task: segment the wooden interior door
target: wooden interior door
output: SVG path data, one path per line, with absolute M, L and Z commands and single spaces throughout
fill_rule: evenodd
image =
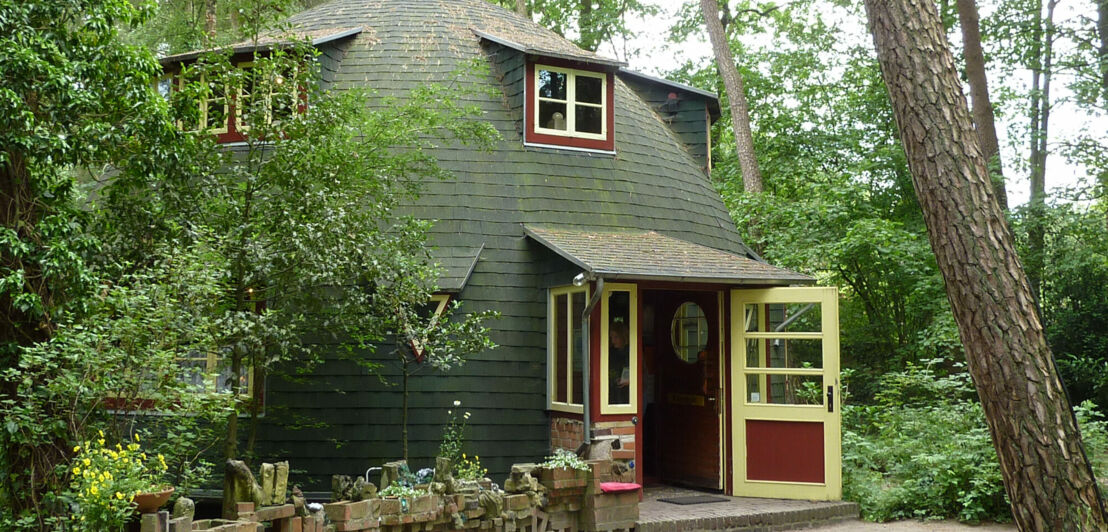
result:
M 711 489 L 723 489 L 720 455 L 720 400 L 720 296 L 718 292 L 702 291 L 698 292 L 664 292 L 658 299 L 655 309 L 655 360 L 659 417 L 658 442 L 661 448 L 659 457 L 662 479 L 668 482 Z M 694 303 L 704 318 L 701 322 L 696 315 L 686 303 Z M 704 340 L 703 348 L 688 348 L 698 337 Z M 674 318 L 679 312 L 681 322 L 675 335 Z M 684 337 L 686 341 L 674 341 L 674 337 Z
M 733 290 L 731 294 L 731 344 L 733 495 L 744 496 L 821 500 L 841 500 L 841 438 L 837 288 L 791 288 Z

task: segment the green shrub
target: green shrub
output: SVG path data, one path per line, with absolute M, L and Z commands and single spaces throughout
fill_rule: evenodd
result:
M 865 519 L 880 521 L 907 518 L 954 518 L 969 522 L 1010 519 L 1010 512 L 995 451 L 992 445 L 982 409 L 977 402 L 968 374 L 956 364 L 951 373 L 944 375 L 934 369 L 933 364 L 925 367 L 911 365 L 904 371 L 890 373 L 882 377 L 876 405 L 846 406 L 843 411 L 843 465 L 845 498 L 859 502 Z

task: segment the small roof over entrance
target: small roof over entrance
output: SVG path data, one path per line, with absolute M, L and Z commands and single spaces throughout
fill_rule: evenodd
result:
M 770 285 L 811 284 L 816 280 L 812 277 L 738 255 L 660 234 L 653 231 L 602 232 L 523 225 L 526 234 L 564 258 L 582 268 L 589 274 L 611 280 L 655 280 L 739 284 L 766 284 Z

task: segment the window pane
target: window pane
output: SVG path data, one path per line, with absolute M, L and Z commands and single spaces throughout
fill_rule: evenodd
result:
M 791 369 L 814 368 L 822 368 L 822 341 L 818 339 L 785 339 L 776 338 L 765 340 L 747 339 L 747 367 L 756 368 L 787 368 Z
M 225 87 L 221 84 L 213 82 L 210 86 L 210 94 L 207 103 L 206 112 L 205 129 L 225 129 L 227 125 L 226 94 Z
M 634 331 L 629 331 L 630 315 L 630 294 L 626 292 L 612 292 L 608 298 L 608 331 L 609 335 L 608 360 L 608 403 L 612 405 L 630 405 L 630 335 Z
M 157 86 L 158 94 L 167 100 L 171 99 L 170 98 L 172 89 L 175 78 L 173 77 L 164 77 L 159 79 Z
M 821 332 L 821 309 L 819 303 L 789 303 L 785 304 L 768 304 L 768 314 L 769 332 Z
M 573 383 L 572 404 L 583 404 L 584 372 L 584 348 L 583 344 L 584 340 L 581 325 L 581 318 L 585 305 L 585 294 L 583 290 L 572 294 L 572 308 L 570 314 L 572 337 L 571 341 L 572 351 L 572 375 Z
M 588 76 L 577 75 L 575 78 L 575 87 L 576 91 L 575 95 L 576 101 L 597 104 L 602 104 L 602 79 Z
M 555 355 L 554 359 L 555 367 L 554 402 L 565 403 L 567 399 L 568 375 L 568 366 L 569 348 L 567 306 L 567 296 L 563 294 L 555 297 L 554 301 L 555 313 L 555 323 L 554 328 L 555 340 Z
M 575 106 L 575 118 L 576 122 L 575 127 L 576 131 L 580 132 L 598 134 L 602 133 L 602 119 L 603 109 L 599 107 L 595 107 L 580 105 Z
M 204 391 L 208 388 L 209 382 L 208 377 L 205 373 L 207 370 L 207 358 L 190 358 L 188 359 L 181 359 L 177 361 L 180 371 L 178 378 L 180 381 L 187 384 L 189 388 L 198 391 Z
M 220 371 L 217 381 L 217 392 L 230 392 L 233 379 L 233 373 L 228 359 L 225 364 L 220 364 L 223 366 Z M 244 366 L 243 373 L 239 375 L 238 380 L 239 387 L 238 394 L 248 394 L 248 378 L 246 372 L 250 371 Z
M 566 130 L 567 126 L 566 115 L 566 103 L 548 102 L 543 101 L 539 103 L 539 126 L 547 129 Z
M 822 376 L 780 375 L 747 375 L 747 402 L 764 404 L 799 405 L 823 405 L 823 396 Z
M 539 89 L 538 93 L 541 98 L 550 98 L 562 100 L 566 100 L 567 75 L 563 73 L 539 69 L 538 76 Z

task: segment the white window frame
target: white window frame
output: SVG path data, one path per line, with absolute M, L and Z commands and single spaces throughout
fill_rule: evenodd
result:
M 574 389 L 574 378 L 573 373 L 574 353 L 572 348 L 574 344 L 573 331 L 573 323 L 575 319 L 580 320 L 580 316 L 573 316 L 573 294 L 583 294 L 584 300 L 588 301 L 590 294 L 589 287 L 564 286 L 550 289 L 548 297 L 548 372 L 547 387 L 548 395 L 547 402 L 549 410 L 572 413 L 583 414 L 583 404 L 573 403 Z M 566 375 L 566 402 L 556 402 L 557 376 L 556 355 L 557 343 L 559 339 L 556 335 L 556 304 L 557 296 L 566 295 L 567 336 L 569 335 L 569 348 L 566 361 L 567 368 Z M 590 346 L 583 343 L 583 351 L 576 355 L 583 357 Z M 582 398 L 587 395 L 582 392 Z M 583 386 L 588 386 L 587 381 Z
M 608 98 L 608 77 L 606 73 L 545 65 L 536 63 L 534 67 L 534 80 L 533 111 L 535 133 L 568 137 L 596 140 L 607 140 L 609 127 L 608 120 L 609 103 Z M 545 70 L 567 75 L 566 88 L 566 100 L 547 98 L 540 96 L 540 72 Z M 566 130 L 544 128 L 540 122 L 540 105 L 542 101 L 561 103 L 566 103 Z M 576 113 L 574 108 L 578 105 L 599 108 L 601 112 L 601 132 L 598 134 L 576 131 Z M 576 76 L 584 76 L 601 80 L 601 101 L 600 105 L 584 102 L 576 102 Z

